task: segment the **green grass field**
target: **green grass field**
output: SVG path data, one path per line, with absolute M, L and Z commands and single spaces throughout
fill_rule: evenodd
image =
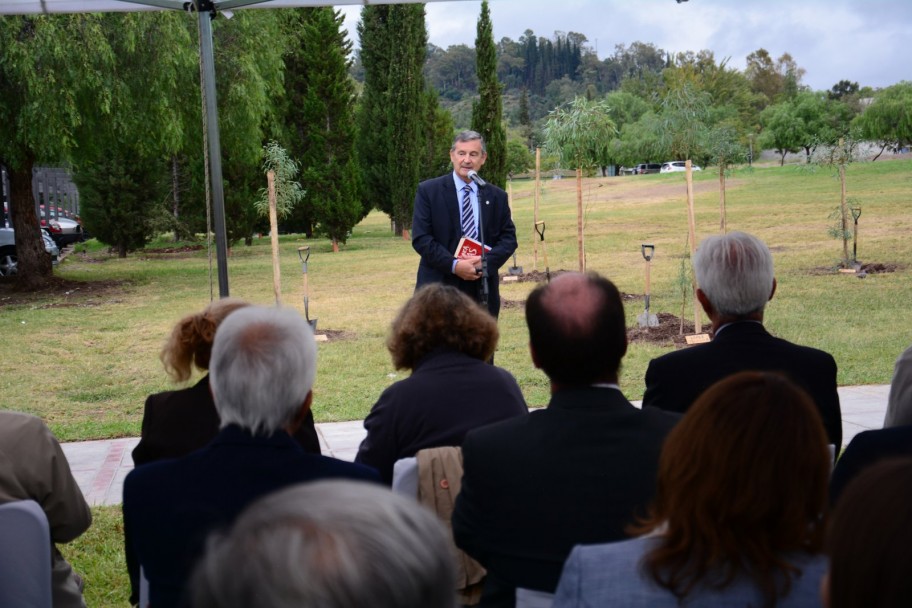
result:
M 174 244 L 163 240 L 120 260 L 92 241 L 61 263 L 57 276 L 86 283 L 65 293 L 35 297 L 26 303 L 8 304 L 8 294 L 0 291 L 0 328 L 3 370 L 0 380 L 0 408 L 26 411 L 42 416 L 62 441 L 138 435 L 145 396 L 171 387 L 157 356 L 172 325 L 184 314 L 204 308 L 211 295 L 206 249 L 172 254 L 154 251 Z M 895 266 L 895 271 L 859 278 L 834 272 L 841 255 L 841 242 L 829 236 L 830 214 L 838 205 L 839 183 L 829 171 L 795 166 L 742 169 L 731 174 L 727 191 L 728 230 L 746 230 L 763 238 L 774 252 L 779 288 L 766 313 L 767 327 L 783 338 L 831 351 L 839 364 L 839 384 L 889 383 L 894 358 L 912 341 L 912 320 L 906 311 L 912 292 L 908 275 L 912 249 L 912 160 L 898 160 L 852 165 L 849 170 L 849 194 L 861 208 L 858 259 Z M 314 410 L 318 421 L 361 420 L 382 390 L 404 374 L 393 369 L 383 343 L 392 317 L 412 291 L 418 258 L 408 242 L 392 235 L 385 215 L 373 213 L 357 226 L 341 252 L 333 253 L 327 239 L 281 238 L 282 303 L 303 310 L 302 272 L 295 248 L 306 243 L 313 248 L 309 266 L 310 314 L 318 319 L 318 329 L 344 332 L 340 339 L 321 344 Z M 678 281 L 682 255 L 688 250 L 685 179 L 682 173 L 586 179 L 583 185 L 587 268 L 609 276 L 625 294 L 643 294 L 645 269 L 639 245 L 647 241 L 657 246 L 652 267 L 652 311 L 681 315 L 682 303 Z M 575 180 L 543 181 L 538 217 L 546 222 L 545 243 L 550 271 L 577 269 Z M 521 305 L 502 310 L 497 363 L 515 374 L 530 406 L 547 403 L 547 381 L 530 363 Z M 232 249 L 229 264 L 231 294 L 263 305 L 274 302 L 269 238 Z M 520 236 L 516 262 L 526 271 L 545 269 L 542 247 L 536 264 L 533 253 L 533 181 L 513 184 L 514 215 Z M 695 174 L 697 241 L 719 230 L 718 175 L 711 170 Z M 631 400 L 641 397 L 647 361 L 673 346 L 634 344 L 625 360 L 621 386 Z M 502 298 L 521 304 L 533 283 L 503 284 Z M 627 305 L 628 326 L 635 326 L 643 300 L 630 298 Z M 692 321 L 693 305 L 688 298 L 684 316 Z M 95 289 L 104 280 L 106 290 Z
M 209 302 L 210 286 L 206 250 L 167 254 L 152 250 L 173 245 L 163 240 L 121 261 L 91 241 L 59 266 L 57 276 L 84 283 L 57 295 L 38 295 L 20 303 L 0 286 L 0 333 L 3 337 L 0 408 L 27 411 L 43 417 L 62 441 L 138 435 L 145 396 L 171 387 L 156 356 L 172 325 L 184 314 L 201 309 Z M 746 230 L 765 239 L 774 252 L 779 288 L 767 311 L 767 326 L 781 337 L 831 351 L 839 364 L 839 384 L 889 383 L 894 358 L 912 341 L 912 317 L 907 313 L 912 290 L 908 275 L 912 249 L 912 161 L 896 160 L 854 165 L 849 169 L 849 193 L 862 208 L 858 250 L 861 262 L 892 265 L 894 272 L 868 275 L 864 280 L 836 272 L 842 244 L 828 235 L 829 215 L 838 204 L 839 184 L 830 172 L 793 166 L 736 170 L 730 178 L 727 198 L 729 230 Z M 319 318 L 318 328 L 344 332 L 342 339 L 321 344 L 314 410 L 319 421 L 362 419 L 382 389 L 403 375 L 393 370 L 383 344 L 390 320 L 413 289 L 417 258 L 409 243 L 390 234 L 387 217 L 374 213 L 358 226 L 341 252 L 334 254 L 327 240 L 313 240 L 309 272 L 311 316 Z M 587 267 L 610 277 L 625 294 L 643 294 L 645 272 L 639 244 L 655 243 L 656 251 L 652 269 L 652 310 L 680 315 L 682 300 L 676 285 L 680 264 L 688 243 L 684 174 L 585 179 L 584 185 Z M 85 578 L 88 606 L 125 606 L 128 590 L 122 547 L 122 521 L 119 507 L 97 507 L 92 530 L 62 550 Z M 539 217 L 545 221 L 547 256 L 551 271 L 577 269 L 575 180 L 543 182 Z M 521 307 L 508 307 L 500 317 L 501 340 L 495 361 L 515 374 L 530 405 L 547 403 L 548 382 L 530 363 Z M 231 294 L 265 305 L 273 302 L 270 245 L 267 238 L 233 249 L 229 264 Z M 519 234 L 518 264 L 526 271 L 545 269 L 543 251 L 533 260 L 533 182 L 519 182 L 513 185 L 515 217 Z M 718 176 L 707 170 L 696 176 L 697 240 L 719 230 Z M 648 360 L 674 347 L 634 343 L 625 359 L 621 386 L 630 399 L 640 398 Z M 295 249 L 306 241 L 287 235 L 281 243 L 283 303 L 302 309 L 302 275 Z M 502 286 L 503 299 L 520 303 L 534 285 L 523 283 Z M 628 326 L 634 326 L 643 305 L 641 298 L 627 300 Z M 692 301 L 686 301 L 686 317 L 692 321 Z

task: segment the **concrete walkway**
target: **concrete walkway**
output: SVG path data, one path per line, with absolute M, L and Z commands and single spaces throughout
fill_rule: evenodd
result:
M 90 505 L 117 505 L 122 501 L 122 487 L 125 476 L 133 467 L 131 452 L 139 438 L 124 438 L 120 439 L 68 443 L 62 445 L 75 477 Z M 866 386 L 842 387 L 839 391 L 843 421 L 843 436 L 845 445 L 860 431 L 882 428 L 889 389 L 887 384 Z M 349 422 L 316 424 L 323 454 L 350 461 L 354 459 L 359 445 L 365 434 L 361 420 Z

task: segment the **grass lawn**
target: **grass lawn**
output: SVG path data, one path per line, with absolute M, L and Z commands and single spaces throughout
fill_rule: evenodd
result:
M 62 441 L 138 435 L 145 396 L 171 387 L 157 356 L 170 327 L 183 315 L 203 308 L 211 299 L 207 250 L 164 252 L 174 245 L 164 239 L 121 260 L 93 241 L 65 259 L 55 275 L 82 284 L 20 302 L 0 285 L 0 328 L 3 371 L 0 380 L 0 408 L 31 412 L 44 418 Z M 746 230 L 764 239 L 774 252 L 779 289 L 767 310 L 766 323 L 775 335 L 832 352 L 839 365 L 839 384 L 889 383 L 894 359 L 912 340 L 912 317 L 906 313 L 912 292 L 908 275 L 912 249 L 912 160 L 888 160 L 854 165 L 849 168 L 849 193 L 862 208 L 858 249 L 859 260 L 892 265 L 896 271 L 859 278 L 835 272 L 842 243 L 828 235 L 829 215 L 838 206 L 839 185 L 832 172 L 795 166 L 742 169 L 731 174 L 727 192 L 728 230 Z M 332 253 L 328 240 L 281 237 L 282 301 L 303 311 L 301 266 L 295 249 L 306 242 L 313 248 L 309 266 L 310 314 L 318 319 L 318 329 L 342 332 L 338 339 L 321 344 L 314 408 L 317 421 L 361 420 L 383 388 L 404 375 L 393 369 L 383 343 L 392 317 L 412 291 L 418 258 L 408 242 L 390 234 L 388 218 L 375 212 L 358 225 L 340 253 Z M 609 276 L 626 295 L 629 327 L 643 310 L 644 266 L 639 244 L 654 243 L 651 311 L 681 314 L 682 302 L 678 281 L 683 254 L 688 250 L 684 173 L 584 179 L 584 203 L 587 268 Z M 547 381 L 530 363 L 521 303 L 535 284 L 526 282 L 502 285 L 501 339 L 495 360 L 516 376 L 530 406 L 544 405 L 548 398 Z M 577 269 L 575 180 L 543 181 L 539 217 L 546 222 L 545 245 L 551 271 Z M 236 246 L 229 257 L 230 294 L 261 304 L 273 303 L 270 240 L 262 237 L 250 247 Z M 519 235 L 518 263 L 526 272 L 544 269 L 544 250 L 533 256 L 533 181 L 513 184 L 514 213 Z M 697 241 L 719 230 L 718 176 L 711 170 L 695 174 Z M 633 344 L 625 360 L 621 386 L 631 400 L 642 397 L 644 372 L 649 359 L 671 349 L 673 345 Z M 683 316 L 692 321 L 693 305 L 688 297 Z
M 21 298 L 0 283 L 0 328 L 3 369 L 0 379 L 0 409 L 22 410 L 42 416 L 62 441 L 138 435 L 145 396 L 171 387 L 156 356 L 166 336 L 179 317 L 205 307 L 211 296 L 206 250 L 163 252 L 174 245 L 163 240 L 122 260 L 92 241 L 62 262 L 55 275 L 75 282 L 67 290 Z M 849 193 L 862 208 L 858 251 L 861 262 L 890 265 L 892 272 L 869 274 L 864 280 L 836 272 L 842 244 L 828 235 L 829 215 L 838 204 L 839 184 L 830 172 L 795 166 L 742 169 L 730 176 L 727 200 L 729 229 L 749 231 L 763 238 L 773 251 L 780 288 L 767 310 L 766 324 L 777 336 L 830 351 L 839 363 L 839 384 L 889 383 L 894 359 L 912 340 L 912 317 L 907 312 L 912 293 L 908 262 L 912 257 L 912 160 L 892 160 L 855 165 L 849 168 Z M 343 333 L 321 346 L 314 410 L 318 421 L 362 419 L 382 389 L 403 375 L 391 366 L 383 341 L 394 312 L 412 292 L 418 259 L 409 243 L 390 234 L 387 217 L 374 212 L 359 225 L 341 252 L 333 255 L 329 241 L 281 237 L 283 302 L 303 310 L 301 269 L 295 249 L 305 242 L 313 247 L 309 270 L 311 316 L 319 318 L 318 329 Z M 688 250 L 684 176 L 675 174 L 586 179 L 584 185 L 587 267 L 611 278 L 627 295 L 628 326 L 633 327 L 643 308 L 644 268 L 639 244 L 652 242 L 656 247 L 652 270 L 652 311 L 681 315 L 682 301 L 677 283 L 683 254 Z M 122 521 L 119 507 L 97 507 L 92 530 L 62 550 L 85 579 L 88 606 L 126 606 L 128 587 L 122 549 Z M 530 363 L 521 304 L 534 284 L 515 283 L 502 286 L 501 342 L 495 360 L 517 377 L 529 405 L 544 405 L 548 398 L 547 381 Z M 544 182 L 539 215 L 546 223 L 547 256 L 551 271 L 576 269 L 575 180 Z M 265 305 L 273 302 L 270 245 L 266 238 L 233 249 L 229 264 L 231 294 Z M 514 212 L 519 234 L 518 264 L 526 271 L 545 269 L 543 251 L 533 260 L 533 182 L 519 182 L 513 185 Z M 709 169 L 696 176 L 697 240 L 718 231 L 718 177 Z M 625 359 L 621 386 L 630 399 L 641 398 L 646 363 L 674 346 L 633 343 Z M 687 299 L 684 316 L 692 320 L 693 303 Z

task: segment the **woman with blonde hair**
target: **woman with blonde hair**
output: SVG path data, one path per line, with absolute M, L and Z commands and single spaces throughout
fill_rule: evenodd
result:
M 648 514 L 632 532 L 644 535 L 627 541 L 602 545 L 576 546 L 565 564 L 553 608 L 584 606 L 667 607 L 741 606 L 790 607 L 819 606 L 818 589 L 827 564 L 822 552 L 827 506 L 827 484 L 830 468 L 828 442 L 819 414 L 807 393 L 779 374 L 768 372 L 741 372 L 720 381 L 703 393 L 666 439 L 660 458 L 656 498 Z
M 474 428 L 516 416 L 525 415 L 528 411 L 516 380 L 509 372 L 486 363 L 493 354 L 499 336 L 496 320 L 473 300 L 454 287 L 436 283 L 420 288 L 402 308 L 393 322 L 387 344 L 395 368 L 412 370 L 411 376 L 392 385 L 383 392 L 364 422 L 367 434 L 359 449 L 356 462 L 376 467 L 385 483 L 392 483 L 393 466 L 397 459 L 413 456 L 423 448 L 461 445 L 466 433 Z

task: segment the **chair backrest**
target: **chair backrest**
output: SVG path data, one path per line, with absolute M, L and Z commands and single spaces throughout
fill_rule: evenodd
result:
M 418 462 L 416 457 L 407 457 L 397 460 L 394 464 L 393 470 L 392 491 L 395 493 L 417 499 L 418 495 L 418 485 L 419 479 Z
M 39 608 L 52 608 L 52 588 L 51 584 L 52 554 L 49 526 L 46 516 L 38 503 L 30 499 L 0 504 L 0 606 Z
M 554 600 L 554 594 L 525 588 L 516 588 L 516 608 L 551 608 Z

